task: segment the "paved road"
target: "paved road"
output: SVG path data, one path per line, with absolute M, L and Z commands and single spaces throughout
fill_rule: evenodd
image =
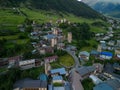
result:
M 65 48 L 65 52 L 66 51 L 74 58 L 75 62 L 75 68 L 76 68 L 80 67 L 80 63 L 78 57 L 76 56 L 74 51 L 66 50 Z
M 80 81 L 81 77 L 79 74 L 74 71 L 72 73 L 72 84 L 73 90 L 84 90 L 84 89 Z
M 71 78 L 70 78 L 72 85 L 73 90 L 84 90 L 84 89 L 80 81 L 81 77 L 78 73 L 77 74 L 75 70 L 81 66 L 79 60 L 77 56 L 76 56 L 74 51 L 71 51 L 67 49 L 64 50 L 66 51 L 73 57 L 75 62 L 75 66 L 71 69 L 70 74 Z

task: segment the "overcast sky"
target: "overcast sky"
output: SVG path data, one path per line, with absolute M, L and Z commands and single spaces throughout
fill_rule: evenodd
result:
M 84 0 L 82 1 L 86 1 L 91 3 L 98 2 L 102 2 L 100 1 L 105 2 L 109 2 L 116 3 L 120 3 L 120 0 Z M 81 0 L 77 0 L 80 1 L 81 1 Z M 93 1 L 95 2 L 90 2 Z
M 119 2 L 120 4 L 120 0 L 99 0 L 97 1 L 101 1 L 112 2 Z

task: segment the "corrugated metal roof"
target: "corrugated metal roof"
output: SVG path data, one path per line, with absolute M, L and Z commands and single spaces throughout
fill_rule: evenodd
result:
M 58 73 L 62 75 L 67 73 L 66 72 L 65 68 L 57 68 L 59 69 L 54 69 L 50 71 L 52 75 L 53 74 Z
M 114 55 L 110 52 L 102 52 L 99 54 L 108 56 L 112 56 Z
M 14 85 L 14 88 L 47 88 L 47 82 L 45 81 L 36 80 L 28 79 L 25 79 L 17 81 Z
M 63 80 L 62 76 L 55 76 L 54 75 L 53 80 Z
M 26 87 L 33 88 L 47 88 L 47 82 L 45 81 L 36 80 L 32 80 L 30 81 L 25 81 L 23 84 L 23 88 L 28 88 Z
M 77 69 L 77 72 L 82 76 L 83 76 L 94 71 L 95 71 L 95 67 L 93 66 L 87 66 L 89 67 L 84 66 L 82 67 Z

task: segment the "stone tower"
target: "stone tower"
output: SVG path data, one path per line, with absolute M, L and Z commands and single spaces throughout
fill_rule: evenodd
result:
M 70 32 L 68 32 L 68 38 L 67 36 L 68 42 L 69 43 L 73 42 L 72 41 L 72 33 Z

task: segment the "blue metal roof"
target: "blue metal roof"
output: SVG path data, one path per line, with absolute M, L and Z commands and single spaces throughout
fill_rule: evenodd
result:
M 40 80 L 43 81 L 47 81 L 47 75 L 43 74 L 40 74 L 39 77 Z
M 114 55 L 110 52 L 102 52 L 99 54 L 108 56 L 112 56 Z
M 102 83 L 98 85 L 93 88 L 93 90 L 115 90 L 107 84 L 103 83 Z
M 48 39 L 52 39 L 56 37 L 56 36 L 52 34 L 48 34 L 48 35 L 43 36 Z
M 55 76 L 54 75 L 53 80 L 63 80 L 62 76 Z
M 52 75 L 53 74 L 58 73 L 62 75 L 65 74 L 66 74 L 65 68 L 57 68 L 59 69 L 54 69 L 50 71 Z

